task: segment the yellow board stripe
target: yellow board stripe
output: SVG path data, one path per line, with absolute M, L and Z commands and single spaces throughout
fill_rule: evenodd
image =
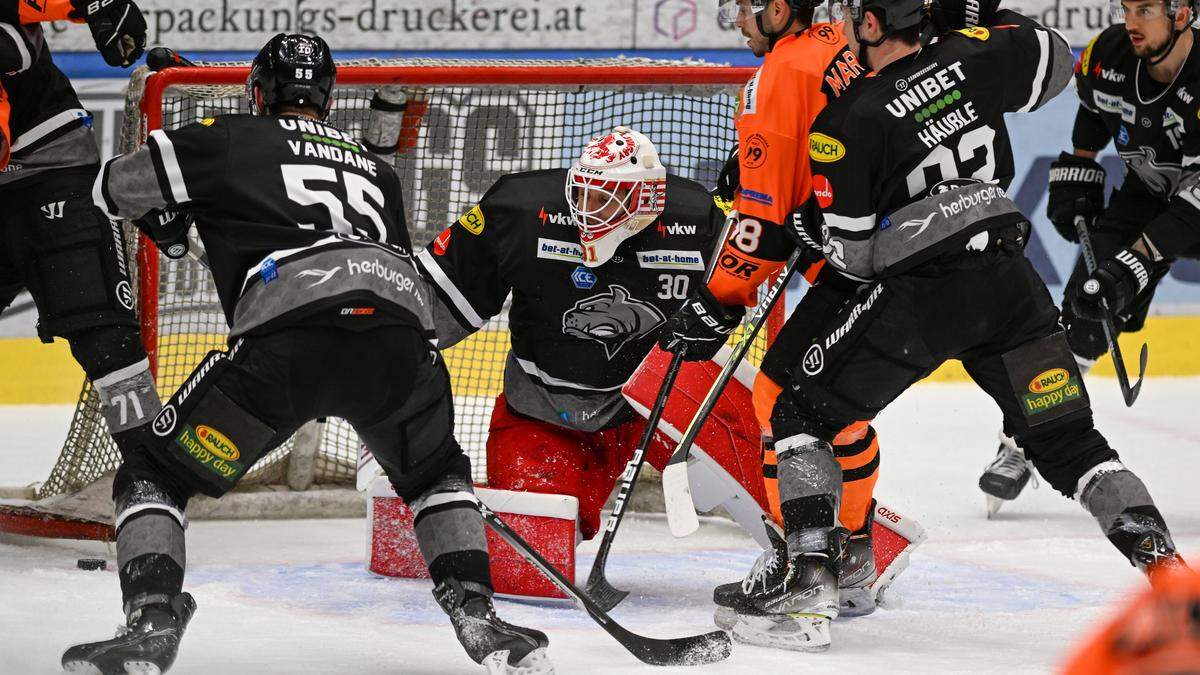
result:
M 78 400 L 83 379 L 82 371 L 72 358 L 67 344 L 62 339 L 46 346 L 35 338 L 0 339 L 0 405 L 41 404 L 69 404 Z M 1165 316 L 1149 318 L 1145 331 L 1120 338 L 1129 369 L 1135 369 L 1138 351 L 1143 341 L 1150 344 L 1149 376 L 1200 376 L 1200 316 Z M 452 376 L 456 382 L 472 382 L 470 387 L 459 387 L 455 394 L 462 396 L 491 396 L 502 389 L 505 352 L 508 348 L 508 335 L 506 331 L 492 330 L 479 333 L 444 353 Z M 223 338 L 216 335 L 175 335 L 162 345 L 163 397 L 167 396 L 195 366 L 172 356 L 176 351 L 185 348 L 199 360 L 208 350 L 225 348 Z M 956 382 L 969 380 L 960 363 L 953 360 L 934 373 L 924 382 Z M 1095 375 L 1114 376 L 1111 360 L 1103 358 L 1093 371 Z

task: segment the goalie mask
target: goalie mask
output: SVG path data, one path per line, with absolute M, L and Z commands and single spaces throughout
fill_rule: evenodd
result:
M 333 101 L 333 88 L 336 78 L 336 67 L 327 44 L 321 37 L 298 34 L 291 35 L 280 33 L 273 37 L 262 49 L 252 63 L 246 86 L 251 112 L 256 115 L 273 114 L 279 104 L 311 108 L 323 119 L 327 116 Z
M 566 186 L 566 197 L 574 222 L 579 229 L 584 265 L 596 268 L 611 259 L 619 245 L 657 220 L 665 208 L 666 188 L 666 172 L 651 141 L 644 135 L 625 127 L 618 127 L 609 134 L 593 138 L 569 171 Z

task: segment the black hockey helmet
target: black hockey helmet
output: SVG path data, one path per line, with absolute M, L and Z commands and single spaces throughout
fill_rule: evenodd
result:
M 761 33 L 769 39 L 771 47 L 789 31 L 795 23 L 798 16 L 807 13 L 810 17 L 812 13 L 804 10 L 812 10 L 824 4 L 825 0 L 783 0 L 792 10 L 791 16 L 785 26 L 778 31 L 773 32 L 766 30 L 762 18 L 763 12 L 773 0 L 716 0 L 718 7 L 718 16 L 721 21 L 731 24 L 736 20 L 743 6 L 748 8 L 755 17 L 758 29 Z
M 257 115 L 270 114 L 280 104 L 315 109 L 323 120 L 328 113 L 333 101 L 333 87 L 336 80 L 336 67 L 327 44 L 321 37 L 298 34 L 278 33 L 263 47 L 253 61 L 246 85 L 251 112 Z
M 856 29 L 863 21 L 867 12 L 873 12 L 882 25 L 886 36 L 899 31 L 922 25 L 930 15 L 932 0 L 831 0 L 831 17 L 833 13 L 833 6 L 842 5 L 847 16 L 841 18 L 852 22 Z

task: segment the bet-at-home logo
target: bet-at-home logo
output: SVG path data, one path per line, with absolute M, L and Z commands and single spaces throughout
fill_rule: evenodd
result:
M 1082 388 L 1077 379 L 1071 376 L 1068 370 L 1061 368 L 1056 368 L 1042 372 L 1031 380 L 1028 386 L 1028 393 L 1024 394 L 1023 400 L 1027 413 L 1032 414 L 1041 413 L 1073 400 L 1079 399 L 1082 395 Z

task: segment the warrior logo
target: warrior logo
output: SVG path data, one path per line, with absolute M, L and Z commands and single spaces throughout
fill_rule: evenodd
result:
M 581 300 L 563 315 L 563 334 L 599 342 L 604 346 L 607 358 L 611 359 L 628 343 L 648 333 L 665 321 L 664 315 L 653 305 L 632 297 L 626 289 L 619 285 L 611 285 L 608 292 Z
M 1157 161 L 1156 152 L 1152 147 L 1142 146 L 1136 150 L 1119 153 L 1130 169 L 1154 192 L 1161 195 L 1173 195 L 1178 187 L 1182 172 L 1182 165 L 1167 162 L 1161 163 Z

